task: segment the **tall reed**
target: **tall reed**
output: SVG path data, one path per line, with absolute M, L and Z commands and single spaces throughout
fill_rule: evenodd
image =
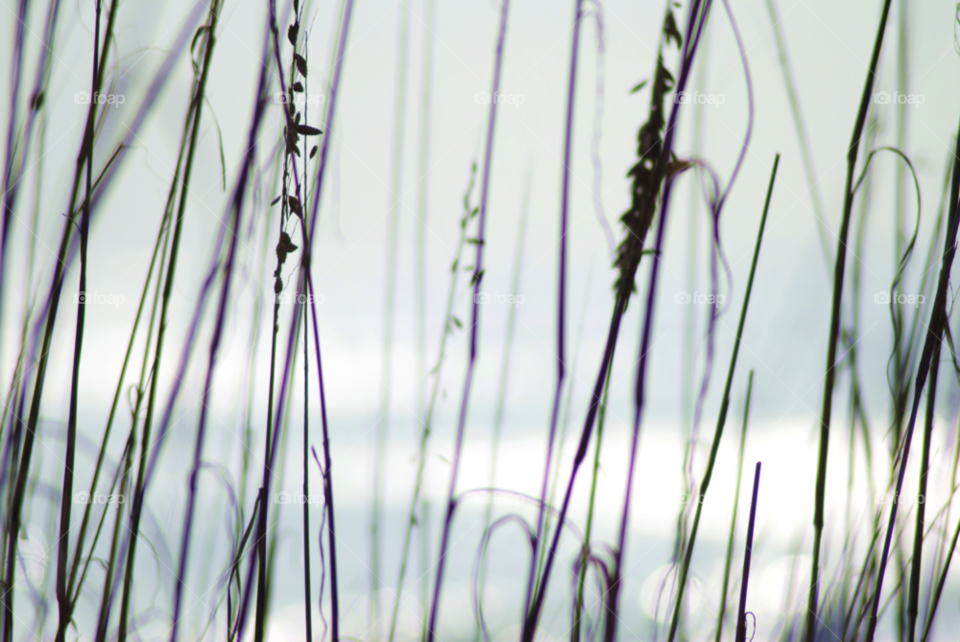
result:
M 847 155 L 847 168 L 842 219 L 838 237 L 834 275 L 831 317 L 822 408 L 820 423 L 819 448 L 815 493 L 814 536 L 810 582 L 804 628 L 804 642 L 813 642 L 816 630 L 819 592 L 820 559 L 824 520 L 825 492 L 833 391 L 837 365 L 837 348 L 841 318 L 841 309 L 849 229 L 853 202 L 853 183 L 854 173 L 885 31 L 891 0 L 885 0 L 883 6 L 874 46 Z

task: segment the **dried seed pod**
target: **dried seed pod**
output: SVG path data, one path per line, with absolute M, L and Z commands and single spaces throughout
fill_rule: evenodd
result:
M 301 75 L 305 77 L 307 76 L 307 66 L 306 61 L 301 55 L 294 53 L 294 60 L 297 68 Z
M 294 196 L 288 196 L 288 204 L 291 211 L 299 217 L 302 217 L 302 210 L 300 202 L 298 198 Z M 295 245 L 293 249 L 296 249 Z
M 285 261 L 288 254 L 297 250 L 299 247 L 293 244 L 289 236 L 286 232 L 281 232 L 280 238 L 276 247 L 276 252 L 278 259 L 278 265 L 282 265 Z

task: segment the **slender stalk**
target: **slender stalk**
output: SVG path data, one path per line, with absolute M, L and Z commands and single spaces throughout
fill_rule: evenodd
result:
M 917 510 L 912 563 L 907 610 L 907 640 L 914 642 L 916 637 L 916 624 L 918 615 L 924 524 L 931 443 L 934 419 L 935 401 L 939 368 L 941 345 L 939 341 L 934 347 L 931 358 L 930 375 L 930 384 L 927 394 L 927 401 L 922 449 Z
M 847 172 L 844 196 L 843 215 L 838 240 L 834 277 L 830 332 L 828 343 L 823 401 L 820 425 L 819 449 L 815 495 L 814 536 L 810 582 L 804 632 L 804 642 L 813 642 L 816 630 L 819 592 L 820 555 L 823 530 L 827 463 L 833 392 L 836 373 L 836 358 L 841 316 L 841 309 L 848 238 L 854 193 L 852 187 L 858 152 L 869 105 L 887 21 L 891 0 L 884 0 L 881 17 L 847 156 Z
M 944 566 L 940 574 L 935 591 L 931 598 L 927 616 L 922 637 L 922 642 L 927 642 L 934 622 L 935 616 L 944 588 L 950 565 L 960 537 L 960 522 L 959 520 L 950 545 L 948 554 L 945 559 Z
M 56 593 L 59 610 L 59 621 L 55 642 L 64 642 L 67 625 L 72 615 L 71 602 L 67 587 L 67 568 L 69 551 L 71 508 L 73 501 L 73 482 L 76 445 L 76 431 L 80 368 L 85 322 L 87 270 L 87 254 L 89 230 L 90 203 L 92 188 L 92 167 L 94 160 L 94 119 L 88 119 L 86 138 L 86 193 L 80 227 L 80 264 L 79 287 L 77 298 L 77 318 L 74 348 L 63 482 L 62 487 L 56 583 Z M 91 76 L 91 97 L 96 90 L 98 77 L 100 25 L 102 6 L 101 0 L 96 0 L 93 60 Z
M 309 355 L 308 308 L 305 301 L 301 300 L 300 305 L 303 317 L 304 337 L 304 408 L 302 454 L 303 458 L 302 491 L 304 497 L 303 508 L 304 579 L 305 613 L 306 641 L 313 641 L 310 558 L 310 554 L 309 495 L 308 473 L 309 453 L 309 382 L 308 367 Z M 303 257 L 304 281 L 309 269 L 309 259 L 305 250 Z M 304 239 L 304 247 L 308 248 L 307 232 L 304 224 L 301 228 Z
M 438 557 L 435 585 L 427 633 L 427 642 L 433 642 L 435 638 L 443 575 L 450 532 L 456 505 L 455 496 L 456 484 L 465 427 L 467 410 L 474 369 L 478 351 L 479 309 L 478 303 L 483 271 L 484 234 L 491 170 L 497 108 L 497 100 L 491 100 L 490 105 L 480 200 L 476 252 L 472 282 L 473 289 L 472 316 L 470 330 L 469 352 L 459 416 L 446 503 L 445 515 Z M 502 0 L 500 24 L 496 50 L 491 96 L 496 96 L 499 91 L 508 14 L 510 0 Z
M 761 461 L 756 466 L 753 491 L 747 537 L 744 558 L 736 635 L 736 642 L 746 642 L 746 602 L 752 554 L 755 522 L 761 467 Z
M 904 230 L 906 169 L 902 163 L 897 163 L 894 178 L 894 259 L 898 260 L 902 254 L 906 239 Z M 897 83 L 897 90 L 905 94 L 909 92 L 908 83 L 909 54 L 907 1 L 898 0 Z M 898 642 L 904 642 L 904 632 L 908 627 L 909 610 L 906 591 L 900 591 L 897 596 L 896 612 L 897 618 L 896 634 Z M 909 110 L 897 110 L 896 123 L 896 146 L 902 151 L 906 150 Z M 902 408 L 904 408 L 909 395 L 909 378 L 911 370 L 908 358 L 906 368 L 899 351 L 895 356 L 896 366 L 900 367 L 898 383 L 902 383 Z M 903 548 L 899 545 L 896 550 L 898 570 L 901 584 L 907 584 Z M 894 306 L 895 320 L 902 324 L 903 316 L 902 306 Z M 898 417 L 897 428 L 894 432 L 899 434 L 903 417 L 902 409 Z M 912 626 L 909 641 L 913 642 Z M 912 350 L 906 354 L 914 354 Z
M 274 396 L 276 372 L 277 340 L 279 329 L 280 295 L 283 287 L 280 277 L 282 261 L 278 251 L 277 267 L 274 273 L 275 278 L 274 301 L 271 328 L 271 345 L 267 408 L 263 473 L 263 480 L 261 486 L 261 498 L 256 539 L 257 553 L 257 592 L 254 642 L 262 642 L 264 635 L 267 583 L 267 496 L 273 456 L 273 447 L 275 427 L 274 420 Z M 280 216 L 280 234 L 286 234 L 283 230 L 284 216 Z M 279 249 L 283 241 L 278 241 Z M 282 401 L 278 406 L 278 410 L 282 405 Z
M 743 466 L 743 461 L 747 428 L 748 424 L 754 372 L 751 368 L 749 374 L 740 443 L 738 462 L 737 479 L 735 489 L 734 502 L 731 519 L 731 523 L 726 552 L 720 603 L 715 642 L 721 642 L 723 627 L 727 604 L 729 582 L 737 517 Z
M 336 554 L 336 531 L 334 517 L 334 507 L 332 483 L 332 461 L 326 409 L 326 404 L 319 339 L 312 278 L 308 267 L 307 278 L 310 295 L 311 313 L 313 324 L 314 343 L 317 362 L 317 374 L 320 397 L 321 423 L 323 435 L 324 467 L 324 489 L 327 518 L 328 547 L 330 552 L 332 642 L 339 642 L 339 599 Z
M 696 501 L 694 520 L 679 572 L 679 579 L 668 640 L 672 642 L 675 638 L 683 605 L 683 600 L 687 578 L 694 548 L 703 506 L 711 479 L 725 425 L 735 369 L 751 294 L 765 226 L 779 163 L 780 155 L 776 154 L 773 165 L 754 251 L 732 353 L 714 436 L 705 472 Z
M 597 441 L 595 449 L 591 482 L 590 494 L 584 538 L 584 542 L 579 563 L 580 565 L 577 581 L 577 589 L 573 625 L 571 633 L 571 642 L 579 642 L 581 631 L 587 568 L 591 550 L 590 545 L 594 515 L 598 474 L 600 466 L 600 456 L 605 418 L 608 402 L 610 378 L 612 370 L 612 363 L 606 374 L 603 395 L 598 414 L 597 431 Z

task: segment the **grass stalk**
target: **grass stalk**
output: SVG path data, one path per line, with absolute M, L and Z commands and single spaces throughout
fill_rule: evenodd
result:
M 756 464 L 751 508 L 744 557 L 736 635 L 736 642 L 747 642 L 746 631 L 746 602 L 753 547 L 753 541 L 761 466 L 761 461 Z
M 675 639 L 683 606 L 683 599 L 703 506 L 712 476 L 725 425 L 737 360 L 755 275 L 766 222 L 780 158 L 777 153 L 774 161 L 756 241 L 733 348 L 713 440 L 705 471 L 696 500 L 695 515 L 679 572 L 679 578 L 668 640 L 671 642 Z
M 819 590 L 820 556 L 824 522 L 824 512 L 827 463 L 833 392 L 836 373 L 836 358 L 841 318 L 841 308 L 848 237 L 854 194 L 852 187 L 857 158 L 865 124 L 887 21 L 891 0 L 884 0 L 881 17 L 847 156 L 847 169 L 842 220 L 838 238 L 834 276 L 830 332 L 828 344 L 823 402 L 820 425 L 819 448 L 815 494 L 814 537 L 810 583 L 804 629 L 804 642 L 813 642 L 816 630 Z
M 608 403 L 611 368 L 606 373 L 602 400 L 598 411 L 597 436 L 594 457 L 586 525 L 584 533 L 584 543 L 579 561 L 580 566 L 577 578 L 577 589 L 574 610 L 573 625 L 571 631 L 571 642 L 579 642 L 583 618 L 584 598 L 586 582 L 586 576 L 591 549 L 590 545 L 595 509 L 597 483 L 600 466 L 600 456 L 606 412 Z
M 79 392 L 79 378 L 85 323 L 87 276 L 87 255 L 89 231 L 90 203 L 92 188 L 92 167 L 94 160 L 94 119 L 88 119 L 86 137 L 86 192 L 80 226 L 80 269 L 77 302 L 77 315 L 71 381 L 71 386 L 62 489 L 56 582 L 56 595 L 59 608 L 59 621 L 55 642 L 63 642 L 73 610 L 67 585 L 67 571 L 70 537 L 71 508 L 74 500 L 73 489 L 76 442 L 77 409 Z M 94 96 L 98 82 L 100 35 L 102 0 L 97 0 L 95 7 L 95 22 L 93 56 L 91 76 L 91 96 Z
M 308 267 L 307 280 L 311 297 L 311 313 L 313 324 L 314 343 L 317 362 L 317 373 L 320 398 L 321 422 L 323 437 L 324 464 L 324 490 L 327 515 L 327 523 L 328 545 L 330 561 L 331 591 L 331 626 L 333 642 L 338 642 L 340 638 L 339 631 L 339 594 L 337 568 L 336 545 L 337 537 L 334 516 L 334 506 L 332 476 L 332 461 L 326 409 L 326 403 L 316 311 L 314 303 L 313 285 L 311 276 Z
M 933 348 L 930 370 L 930 383 L 927 393 L 927 401 L 923 439 L 916 521 L 907 610 L 907 638 L 909 642 L 915 642 L 919 600 L 924 524 L 930 457 L 931 441 L 934 419 L 935 402 L 939 368 L 941 344 L 937 343 Z
M 737 475 L 729 536 L 727 544 L 718 618 L 715 638 L 715 642 L 721 641 L 727 605 L 729 583 L 734 541 L 737 520 L 740 491 L 743 468 L 743 461 L 751 398 L 754 372 L 751 368 L 748 378 L 744 415 L 740 439 Z
M 309 457 L 309 377 L 308 370 L 309 354 L 308 309 L 305 301 L 301 300 L 300 305 L 303 317 L 304 357 L 304 410 L 302 447 L 303 451 L 302 492 L 305 498 L 309 497 L 308 469 Z M 309 502 L 305 500 L 303 504 L 304 579 L 305 615 L 306 640 L 313 641 L 312 622 L 311 576 L 310 567 L 310 547 L 311 549 L 309 514 Z M 309 269 L 308 259 L 305 251 L 303 258 L 304 282 Z M 305 226 L 301 226 L 304 238 L 304 248 L 310 247 Z

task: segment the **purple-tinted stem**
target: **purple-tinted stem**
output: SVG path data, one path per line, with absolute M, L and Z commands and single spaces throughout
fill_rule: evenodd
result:
M 537 571 L 541 541 L 545 537 L 544 528 L 545 504 L 547 500 L 548 484 L 553 454 L 559 410 L 565 376 L 565 309 L 566 287 L 566 262 L 570 167 L 578 51 L 583 0 L 575 0 L 575 6 L 567 101 L 567 115 L 565 127 L 565 144 L 562 171 L 563 179 L 562 183 L 557 322 L 558 326 L 557 345 L 557 378 L 550 424 L 540 506 L 533 552 L 529 574 L 525 604 L 525 613 L 529 612 Z
M 758 461 L 756 466 L 752 499 L 744 557 L 736 633 L 736 642 L 746 642 L 746 601 L 752 554 L 753 542 L 761 467 L 761 462 Z
M 625 547 L 632 487 L 639 439 L 639 432 L 644 400 L 646 368 L 650 350 L 654 307 L 667 218 L 673 181 L 668 178 L 665 183 L 661 204 L 653 263 L 650 274 L 635 394 L 635 413 L 624 505 L 621 522 L 618 546 L 614 560 L 613 577 L 608 605 L 605 636 L 607 642 L 611 642 L 615 639 L 620 582 Z M 695 0 L 689 10 L 681 69 L 676 92 L 685 90 L 690 70 L 712 0 L 704 0 L 701 12 L 701 0 Z M 665 167 L 673 144 L 681 103 L 675 103 L 668 122 L 663 150 L 658 160 L 659 172 Z
M 469 355 L 459 416 L 456 440 L 452 462 L 445 517 L 440 546 L 434 592 L 428 626 L 426 642 L 434 642 L 446 551 L 456 503 L 454 497 L 461 450 L 464 433 L 469 396 L 478 348 L 478 334 L 479 312 L 478 300 L 482 275 L 482 260 L 484 244 L 484 232 L 495 129 L 497 100 L 496 99 L 500 81 L 508 12 L 510 0 L 502 0 L 501 17 L 495 59 L 495 66 L 492 87 L 481 192 L 476 250 L 475 270 L 473 278 L 473 300 Z
M 332 641 L 339 642 L 339 603 L 336 558 L 336 533 L 334 519 L 334 505 L 333 500 L 330 443 L 327 419 L 326 406 L 318 328 L 315 307 L 312 276 L 308 270 L 307 277 L 309 290 L 315 350 L 317 365 L 318 384 L 320 397 L 321 419 L 325 465 L 323 469 L 325 501 L 327 509 L 328 531 L 328 543 L 330 558 Z M 320 595 L 322 601 L 322 583 Z

